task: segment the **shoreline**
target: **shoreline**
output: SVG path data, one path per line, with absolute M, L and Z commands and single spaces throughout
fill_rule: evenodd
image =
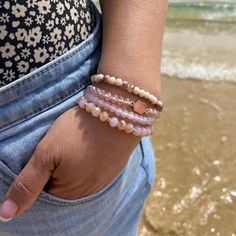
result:
M 156 177 L 154 185 L 150 194 L 145 204 L 145 210 L 139 228 L 139 236 L 165 236 L 200 235 L 204 236 L 210 235 L 214 231 L 216 235 L 231 235 L 236 232 L 236 228 L 234 220 L 236 209 L 236 190 L 235 186 L 236 178 L 234 167 L 236 164 L 236 141 L 235 137 L 236 131 L 236 84 L 233 82 L 211 82 L 192 79 L 188 80 L 184 79 L 169 78 L 162 76 L 162 94 L 165 105 L 165 109 L 160 119 L 155 126 L 155 131 L 152 137 L 152 141 L 157 158 L 156 163 Z

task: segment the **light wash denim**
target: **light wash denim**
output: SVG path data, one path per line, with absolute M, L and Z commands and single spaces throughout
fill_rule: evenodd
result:
M 16 177 L 27 163 L 37 145 L 57 117 L 72 107 L 76 106 L 76 101 L 84 92 L 87 86 L 91 83 L 90 76 L 96 72 L 101 52 L 101 16 L 97 9 L 93 6 L 97 21 L 95 30 L 86 40 L 61 56 L 28 74 L 0 89 L 0 198 L 1 204 L 9 187 Z M 133 236 L 137 235 L 138 224 L 142 214 L 145 201 L 153 185 L 155 174 L 155 158 L 150 137 L 144 137 L 134 150 L 127 164 L 119 174 L 106 186 L 101 190 L 88 196 L 73 200 L 64 199 L 42 191 L 34 204 L 21 215 L 8 222 L 0 222 L 0 236 L 12 235 L 33 236 L 63 235 L 70 236 Z

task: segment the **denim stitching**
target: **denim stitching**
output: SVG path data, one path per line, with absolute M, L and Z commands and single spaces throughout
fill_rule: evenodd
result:
M 3 129 L 11 127 L 12 125 L 16 125 L 26 119 L 31 117 L 35 114 L 36 115 L 40 112 L 45 111 L 45 108 L 51 109 L 50 108 L 56 105 L 60 102 L 62 101 L 69 96 L 70 96 L 76 93 L 74 92 L 79 92 L 83 88 L 90 84 L 90 82 L 88 83 L 84 83 L 80 84 L 78 88 L 74 89 L 68 93 L 58 99 L 54 100 L 52 103 L 48 103 L 44 105 L 44 106 L 30 113 L 25 116 L 24 116 L 19 119 L 12 122 L 8 123 L 5 125 L 1 127 L 0 126 L 0 131 L 3 131 Z
M 145 160 L 145 154 L 142 141 L 141 139 L 140 144 L 140 145 L 142 153 L 142 158 L 143 156 L 142 160 L 141 165 L 145 171 L 146 173 L 146 175 L 148 182 L 150 190 L 152 185 L 151 182 L 151 181 L 147 168 L 144 163 L 145 163 L 144 158 Z

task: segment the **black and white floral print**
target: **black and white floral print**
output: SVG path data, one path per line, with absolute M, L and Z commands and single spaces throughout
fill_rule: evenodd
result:
M 11 0 L 9 1 L 1 0 L 0 4 L 0 87 L 5 85 L 17 79 L 61 55 L 87 38 L 93 30 L 96 23 L 94 14 L 91 9 L 90 0 Z

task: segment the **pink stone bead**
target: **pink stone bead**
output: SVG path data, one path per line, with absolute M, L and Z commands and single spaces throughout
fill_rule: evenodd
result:
M 136 136 L 140 136 L 141 134 L 141 128 L 139 126 L 135 126 L 134 129 L 134 135 Z
M 86 107 L 87 99 L 86 98 L 82 96 L 82 97 L 79 98 L 78 101 L 79 106 L 84 109 Z
M 126 133 L 131 133 L 132 132 L 134 127 L 133 124 L 130 123 L 126 124 L 126 125 L 124 129 Z
M 126 122 L 124 120 L 120 120 L 120 121 L 117 127 L 118 127 L 119 130 L 124 130 L 125 126 L 126 126 Z
M 109 117 L 107 112 L 103 111 L 103 113 L 102 111 L 99 117 L 102 122 L 106 122 L 104 121 L 108 120 Z
M 111 118 L 109 123 L 111 127 L 116 127 L 118 125 L 119 121 L 117 118 L 118 117 L 113 117 Z
M 86 107 L 86 111 L 89 112 L 91 112 L 95 106 L 95 104 L 91 102 L 90 102 L 88 103 L 87 103 Z
M 99 107 L 94 107 L 92 110 L 92 114 L 94 117 L 98 117 L 101 113 L 101 108 Z

